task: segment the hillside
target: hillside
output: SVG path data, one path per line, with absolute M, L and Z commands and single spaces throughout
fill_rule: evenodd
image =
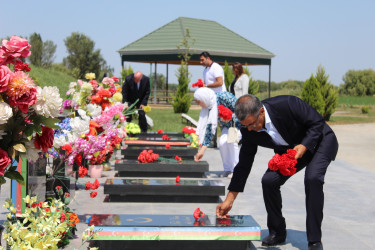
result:
M 66 93 L 69 87 L 69 83 L 72 82 L 76 81 L 78 79 L 75 79 L 71 76 L 61 72 L 50 69 L 46 69 L 35 66 L 30 64 L 31 70 L 29 74 L 33 79 L 36 85 L 41 86 L 56 86 L 59 88 L 61 97 L 64 99 L 66 98 Z

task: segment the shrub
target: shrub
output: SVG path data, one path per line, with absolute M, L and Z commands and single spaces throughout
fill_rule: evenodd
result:
M 361 110 L 362 112 L 362 114 L 368 114 L 370 111 L 370 106 L 362 106 Z

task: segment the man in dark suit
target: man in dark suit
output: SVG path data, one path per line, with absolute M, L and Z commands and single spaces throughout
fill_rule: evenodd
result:
M 147 104 L 150 93 L 150 82 L 148 77 L 143 75 L 141 72 L 137 72 L 129 75 L 125 78 L 125 81 L 122 88 L 123 102 L 125 102 L 125 106 L 127 107 L 138 101 L 135 106 L 138 110 L 139 121 L 139 125 L 142 132 L 147 132 L 147 128 L 148 128 L 144 110 L 143 109 Z M 132 118 L 131 116 L 127 118 L 127 122 L 131 122 Z
M 217 216 L 225 216 L 232 207 L 234 201 L 239 192 L 243 192 L 246 181 L 251 170 L 258 146 L 274 149 L 274 153 L 283 154 L 288 149 L 293 149 L 297 151 L 295 157 L 298 161 L 296 166 L 297 172 L 306 167 L 304 180 L 306 200 L 306 228 L 309 249 L 323 249 L 321 241 L 321 226 L 323 215 L 324 194 L 323 189 L 324 179 L 327 168 L 331 161 L 335 159 L 338 148 L 338 144 L 335 134 L 316 110 L 295 96 L 277 96 L 260 102 L 258 98 L 252 95 L 244 95 L 237 100 L 235 107 L 235 113 L 242 126 L 241 130 L 242 136 L 242 146 L 240 150 L 239 161 L 235 168 L 225 201 L 217 206 Z M 262 246 L 273 246 L 284 242 L 286 238 L 286 224 L 282 212 L 282 202 L 280 187 L 291 177 L 282 175 L 279 171 L 272 171 L 268 168 L 262 179 L 263 196 L 267 213 L 267 224 L 270 234 L 262 240 Z

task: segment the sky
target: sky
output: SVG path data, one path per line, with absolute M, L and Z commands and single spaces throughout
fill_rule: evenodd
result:
M 59 1 L 37 0 L 30 1 L 18 0 L 16 5 L 11 0 L 0 0 L 0 38 L 15 35 L 26 37 L 34 32 L 39 33 L 44 41 L 51 40 L 57 45 L 55 62 L 60 64 L 67 53 L 64 41 L 73 32 L 80 32 L 91 38 L 95 43 L 95 48 L 101 50 L 101 54 L 108 64 L 115 69 L 115 75 L 120 77 L 121 61 L 118 50 L 179 17 L 189 17 L 215 21 L 274 54 L 271 69 L 271 80 L 277 82 L 289 80 L 306 80 L 315 73 L 319 64 L 324 67 L 331 83 L 338 86 L 343 83 L 342 78 L 348 70 L 375 69 L 375 0 L 317 0 L 311 1 L 289 0 L 239 0 L 235 1 L 211 0 L 191 0 L 187 1 L 173 0 L 139 0 L 135 1 L 121 0 L 69 0 Z M 249 66 L 253 79 L 268 81 L 268 66 Z M 150 71 L 150 64 L 126 63 L 136 71 L 141 71 L 148 75 Z M 192 82 L 202 77 L 203 66 L 191 66 Z M 169 65 L 169 82 L 177 82 L 175 75 L 177 66 Z M 166 74 L 165 65 L 157 65 L 157 73 Z

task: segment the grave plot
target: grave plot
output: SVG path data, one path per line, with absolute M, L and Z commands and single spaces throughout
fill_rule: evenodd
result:
M 162 138 L 164 134 L 165 135 L 168 135 L 169 137 L 176 138 L 180 138 L 184 139 L 184 133 L 174 132 L 168 132 L 160 134 L 156 132 L 150 132 L 144 133 L 146 132 L 140 132 L 142 133 L 134 134 L 128 134 L 128 136 L 134 138 L 132 137 L 139 138 Z
M 209 166 L 208 162 L 204 161 L 196 162 L 192 160 L 184 160 L 180 163 L 170 162 L 166 161 L 146 163 L 139 163 L 138 160 L 115 160 L 115 168 L 118 172 L 118 176 L 123 177 L 174 177 L 178 176 L 183 177 L 195 177 L 200 178 L 205 177 L 205 172 L 209 171 Z
M 177 147 L 173 146 L 168 149 L 164 146 L 150 146 L 142 147 L 136 146 L 132 147 L 128 147 L 124 146 L 121 152 L 124 157 L 124 159 L 137 159 L 140 153 L 144 150 L 153 150 L 155 154 L 156 153 L 163 157 L 173 158 L 177 155 L 183 158 L 184 159 L 193 159 L 198 150 L 196 148 L 186 147 Z
M 120 179 L 108 178 L 104 185 L 104 194 L 108 195 L 105 201 L 112 202 L 174 202 L 185 203 L 192 202 L 217 203 L 221 201 L 219 196 L 225 195 L 225 186 L 221 181 L 215 180 L 205 180 L 181 179 L 178 184 L 175 179 Z
M 200 249 L 220 250 L 225 249 L 249 249 L 250 241 L 260 240 L 261 229 L 258 223 L 250 215 L 233 215 L 228 218 L 222 219 L 212 215 L 206 215 L 197 222 L 192 215 L 156 215 L 144 214 L 140 215 L 112 214 L 98 214 L 91 217 L 88 224 L 90 226 L 94 225 L 98 235 L 98 237 L 92 242 L 92 246 L 96 246 L 100 249 L 164 249 L 168 250 Z

